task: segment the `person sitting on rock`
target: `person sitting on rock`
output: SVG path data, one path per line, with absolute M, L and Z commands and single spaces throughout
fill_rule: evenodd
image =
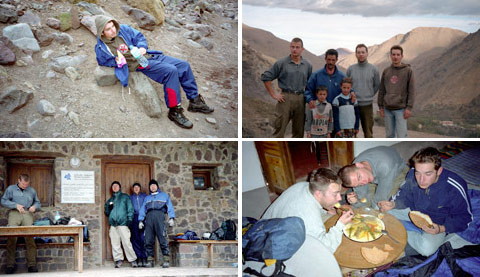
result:
M 166 105 L 169 109 L 168 118 L 180 127 L 188 129 L 192 128 L 193 124 L 184 115 L 181 105 L 180 84 L 190 102 L 187 111 L 194 112 L 211 113 L 215 110 L 207 106 L 204 99 L 198 92 L 194 76 L 189 63 L 185 61 L 164 55 L 161 51 L 153 50 L 149 50 L 146 39 L 142 33 L 135 29 L 125 24 L 120 25 L 114 18 L 108 16 L 98 15 L 95 20 L 97 31 L 97 43 L 95 47 L 95 51 L 98 64 L 101 66 L 115 67 L 115 74 L 124 87 L 128 86 L 129 72 L 140 71 L 153 80 L 164 85 L 164 92 Z M 146 57 L 148 61 L 148 66 L 142 67 L 138 61 L 131 53 L 129 49 L 133 46 L 138 48 L 142 56 Z M 122 66 L 125 61 L 127 66 Z M 125 59 L 122 59 L 122 54 Z

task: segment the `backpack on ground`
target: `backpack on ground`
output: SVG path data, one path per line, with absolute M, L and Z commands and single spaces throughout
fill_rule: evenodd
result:
M 305 240 L 305 226 L 303 220 L 298 217 L 289 217 L 285 218 L 277 218 L 260 220 L 248 229 L 242 237 L 242 252 L 244 261 L 253 261 L 266 263 L 259 272 L 247 267 L 243 272 L 257 276 L 266 276 L 261 272 L 265 267 L 275 264 L 275 268 L 274 273 L 270 276 L 293 276 L 284 272 L 285 268 L 284 261 L 292 257 L 303 244 Z
M 237 231 L 235 222 L 231 220 L 225 220 L 225 222 L 224 220 L 219 228 L 218 228 L 213 232 L 212 233 L 210 237 L 211 240 L 236 240 L 236 233 Z

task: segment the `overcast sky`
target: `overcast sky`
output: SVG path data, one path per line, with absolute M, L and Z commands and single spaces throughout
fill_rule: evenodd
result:
M 419 0 L 415 1 L 399 0 L 328 0 L 306 1 L 282 0 L 243 0 L 242 11 L 242 22 L 252 27 L 258 28 L 272 32 L 276 36 L 289 41 L 296 36 L 302 38 L 306 49 L 318 55 L 323 54 L 327 49 L 343 47 L 353 50 L 358 43 L 364 43 L 368 46 L 382 43 L 397 34 L 404 34 L 417 27 L 448 27 L 461 30 L 468 33 L 476 32 L 480 27 L 480 0 Z

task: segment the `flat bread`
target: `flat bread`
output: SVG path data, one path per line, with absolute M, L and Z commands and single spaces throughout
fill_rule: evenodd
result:
M 392 251 L 395 249 L 393 247 L 388 244 L 385 244 L 384 246 L 384 250 L 387 251 Z
M 418 211 L 410 211 L 409 214 L 409 216 L 413 224 L 418 227 L 421 228 L 424 226 L 427 226 L 431 228 L 433 225 L 433 223 L 430 217 L 426 214 L 422 213 Z
M 386 260 L 389 254 L 390 253 L 381 250 L 376 247 L 371 248 L 363 247 L 361 249 L 361 253 L 364 258 L 369 262 L 376 265 L 380 264 Z

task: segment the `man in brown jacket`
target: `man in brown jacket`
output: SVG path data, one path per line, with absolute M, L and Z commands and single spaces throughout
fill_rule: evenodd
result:
M 390 57 L 392 61 L 392 65 L 384 70 L 382 74 L 378 97 L 378 103 L 380 116 L 384 117 L 385 121 L 386 138 L 403 138 L 407 137 L 407 119 L 410 117 L 414 102 L 415 95 L 414 80 L 413 72 L 410 65 L 402 63 L 403 53 L 402 47 L 398 45 L 393 45 L 390 51 Z

